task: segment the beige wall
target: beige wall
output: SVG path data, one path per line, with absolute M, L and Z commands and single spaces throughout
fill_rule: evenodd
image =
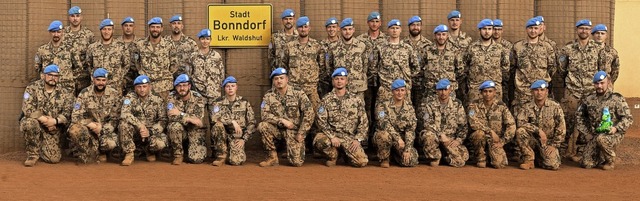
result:
M 626 97 L 640 97 L 640 90 L 637 90 L 640 86 L 638 79 L 640 75 L 637 65 L 640 64 L 640 59 L 638 47 L 640 44 L 640 38 L 636 35 L 640 29 L 640 24 L 638 24 L 637 20 L 639 16 L 637 11 L 640 11 L 640 0 L 616 0 L 616 7 L 614 23 L 616 34 L 614 38 L 614 46 L 619 54 L 621 65 L 621 70 L 618 80 L 615 85 L 615 90 L 619 92 Z

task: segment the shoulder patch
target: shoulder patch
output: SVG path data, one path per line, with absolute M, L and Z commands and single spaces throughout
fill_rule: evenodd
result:
M 325 60 L 329 60 L 330 56 L 329 53 L 325 53 Z
M 131 103 L 132 102 L 128 99 L 125 99 L 123 104 L 126 105 L 130 105 Z
M 35 63 L 40 63 L 40 57 L 37 55 L 35 55 Z
M 472 117 L 475 115 L 475 109 L 474 111 L 473 109 L 469 111 L 468 114 L 471 118 Z
M 30 98 L 30 94 L 27 92 L 26 91 L 23 95 L 23 98 L 26 100 Z
M 172 103 L 168 103 L 167 105 L 167 109 L 170 110 L 174 108 L 174 104 Z
M 259 107 L 264 108 L 266 104 L 266 102 L 265 101 L 262 101 L 261 106 Z
M 325 108 L 322 106 L 320 106 L 318 110 L 318 113 L 324 113 L 325 112 Z
M 81 106 L 82 105 L 78 102 L 77 101 L 74 105 L 74 110 L 79 110 Z
M 385 113 L 384 111 L 380 111 L 378 114 L 379 119 L 380 118 L 384 118 L 386 114 Z
M 216 113 L 220 111 L 220 110 L 219 106 L 215 106 L 213 109 L 213 113 Z

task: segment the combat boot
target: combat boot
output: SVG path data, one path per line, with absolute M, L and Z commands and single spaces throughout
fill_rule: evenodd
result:
M 478 162 L 477 162 L 476 166 L 479 168 L 485 168 L 486 166 L 486 161 L 480 161 Z
M 98 156 L 98 161 L 102 163 L 107 161 L 107 155 L 103 153 Z
M 173 161 L 172 164 L 173 165 L 178 165 L 182 164 L 183 160 L 183 156 L 181 155 L 177 155 L 179 156 L 175 156 Z
M 38 156 L 29 156 L 25 162 L 24 163 L 25 167 L 30 167 L 34 166 L 37 162 L 39 158 Z
M 429 165 L 433 167 L 435 167 L 439 166 L 440 160 L 434 160 L 430 162 Z
M 146 149 L 145 150 L 144 149 L 147 161 L 152 162 L 156 161 L 156 157 L 155 153 L 152 153 Z
M 527 161 L 519 165 L 519 168 L 524 170 L 533 169 L 535 168 L 534 162 L 532 161 Z
M 575 156 L 571 156 L 570 159 L 575 162 L 579 163 L 581 160 L 583 158 L 577 155 L 573 155 Z
M 264 167 L 278 165 L 279 163 L 278 156 L 276 151 L 270 151 L 266 160 L 259 163 L 260 168 L 261 167 Z
M 614 166 L 614 162 L 608 162 L 610 163 L 606 163 L 602 168 L 604 170 L 613 170 L 615 165 Z
M 389 163 L 389 159 L 383 159 L 380 164 L 380 167 L 384 168 L 388 168 L 390 167 Z
M 326 161 L 325 164 L 327 167 L 332 167 L 336 165 L 337 159 L 330 159 Z
M 134 160 L 134 153 L 127 153 L 124 158 L 124 159 L 121 164 L 123 166 L 127 166 L 131 165 Z
M 221 166 L 225 165 L 226 157 L 222 156 L 218 156 L 216 160 L 212 162 L 212 165 L 215 166 Z

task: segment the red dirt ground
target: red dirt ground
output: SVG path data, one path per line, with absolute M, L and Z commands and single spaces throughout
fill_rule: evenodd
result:
M 281 161 L 281 166 L 261 168 L 256 165 L 264 157 L 261 151 L 251 151 L 247 164 L 237 167 L 230 166 L 216 167 L 206 164 L 184 164 L 176 167 L 165 161 L 150 163 L 138 158 L 131 167 L 123 167 L 114 162 L 82 166 L 78 166 L 69 158 L 56 165 L 40 162 L 33 168 L 23 167 L 24 153 L 18 152 L 0 155 L 0 200 L 113 200 L 118 199 L 133 200 L 205 199 L 224 200 L 383 200 L 538 200 L 546 199 L 591 200 L 638 200 L 640 183 L 640 132 L 636 131 L 628 133 L 618 150 L 619 160 L 615 171 L 604 171 L 600 169 L 582 169 L 572 162 L 565 162 L 557 172 L 539 169 L 522 171 L 514 163 L 502 171 L 490 168 L 480 169 L 470 165 L 460 169 L 446 166 L 435 168 L 422 164 L 414 168 L 401 168 L 396 166 L 386 169 L 378 168 L 378 161 L 371 161 L 366 168 L 352 168 L 339 162 L 338 166 L 330 168 L 324 166 L 320 160 L 309 157 L 303 167 L 297 168 L 286 165 L 286 159 Z

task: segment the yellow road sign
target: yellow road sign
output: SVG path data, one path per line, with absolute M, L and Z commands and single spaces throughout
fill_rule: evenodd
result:
M 208 28 L 212 31 L 211 38 L 211 42 L 210 46 L 222 48 L 240 48 L 263 47 L 267 47 L 271 39 L 272 27 L 272 4 L 210 4 L 208 7 Z

